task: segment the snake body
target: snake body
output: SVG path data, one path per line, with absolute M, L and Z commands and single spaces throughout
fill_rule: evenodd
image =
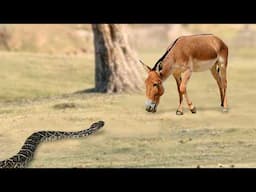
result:
M 34 153 L 36 149 L 39 144 L 45 141 L 49 141 L 58 140 L 66 138 L 78 138 L 88 136 L 94 133 L 105 125 L 103 121 L 99 121 L 94 123 L 87 129 L 75 132 L 55 131 L 42 131 L 36 132 L 32 134 L 28 137 L 18 153 L 15 155 L 5 160 L 1 161 L 0 162 L 0 168 L 25 168 L 28 164 L 33 158 Z

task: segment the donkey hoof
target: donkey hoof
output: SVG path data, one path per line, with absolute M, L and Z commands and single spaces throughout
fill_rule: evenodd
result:
M 190 109 L 193 114 L 195 114 L 197 111 L 196 107 L 192 107 L 194 108 Z
M 178 110 L 176 111 L 176 115 L 183 115 L 183 112 Z
M 222 112 L 223 111 L 225 113 L 229 112 L 228 111 L 228 108 L 223 108 Z

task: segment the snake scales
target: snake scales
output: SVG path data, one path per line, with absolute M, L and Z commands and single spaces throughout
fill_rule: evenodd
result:
M 1 161 L 0 162 L 0 168 L 23 168 L 27 166 L 28 164 L 33 158 L 34 153 L 37 147 L 41 142 L 57 140 L 67 138 L 76 138 L 88 136 L 94 133 L 105 125 L 103 121 L 99 121 L 94 123 L 87 129 L 75 132 L 54 131 L 42 131 L 36 132 L 32 134 L 28 137 L 18 153 L 15 155 L 5 160 Z

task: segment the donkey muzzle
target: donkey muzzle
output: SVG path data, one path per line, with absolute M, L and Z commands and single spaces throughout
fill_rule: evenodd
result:
M 148 112 L 152 112 L 152 113 L 156 112 L 157 104 L 152 102 L 153 101 L 146 101 L 145 106 L 146 104 L 146 111 Z

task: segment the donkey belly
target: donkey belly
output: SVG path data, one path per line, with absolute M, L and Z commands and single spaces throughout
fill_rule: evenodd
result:
M 216 57 L 215 59 L 207 60 L 194 60 L 193 63 L 193 71 L 196 72 L 200 72 L 205 71 L 209 69 L 216 63 L 217 59 Z

